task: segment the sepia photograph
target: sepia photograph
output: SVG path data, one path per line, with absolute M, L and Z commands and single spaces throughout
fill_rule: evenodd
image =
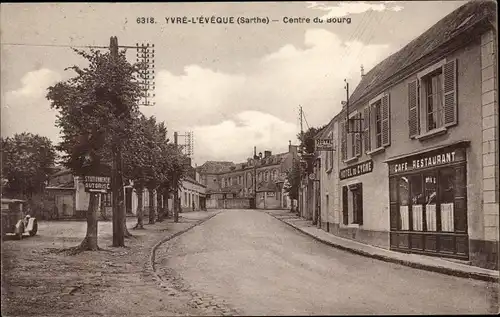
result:
M 1 205 L 1 316 L 296 316 L 393 315 L 499 315 L 499 281 L 500 141 L 498 93 L 498 6 L 495 0 L 461 1 L 375 1 L 14 3 L 0 3 Z

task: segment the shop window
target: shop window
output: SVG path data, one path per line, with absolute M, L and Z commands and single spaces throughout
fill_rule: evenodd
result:
M 399 219 L 398 230 L 410 230 L 409 221 L 409 181 L 407 177 L 400 177 L 399 182 L 398 190 L 399 190 Z
M 417 174 L 418 175 L 413 175 L 408 177 L 409 180 L 411 205 L 412 214 L 412 227 L 414 231 L 424 231 L 424 200 L 422 179 L 421 175 Z
M 103 195 L 104 201 L 104 206 L 109 207 L 113 206 L 112 205 L 112 200 L 111 195 L 113 194 L 109 193 L 107 193 Z
M 441 216 L 441 231 L 446 232 L 451 232 L 455 231 L 454 224 L 454 212 L 455 190 L 455 170 L 452 168 L 447 168 L 440 170 L 439 179 L 439 196 Z
M 438 231 L 437 224 L 437 181 L 434 173 L 423 173 L 424 183 L 425 207 L 426 217 L 427 231 Z

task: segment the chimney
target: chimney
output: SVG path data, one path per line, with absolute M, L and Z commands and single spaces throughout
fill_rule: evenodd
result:
M 364 68 L 362 64 L 361 67 L 361 77 L 362 79 L 365 75 L 364 72 Z
M 267 150 L 265 151 L 264 152 L 264 158 L 267 158 L 271 156 L 272 152 Z

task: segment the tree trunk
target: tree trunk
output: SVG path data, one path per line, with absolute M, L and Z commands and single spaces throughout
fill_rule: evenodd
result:
M 165 191 L 163 195 L 164 205 L 164 216 L 165 218 L 169 218 L 169 208 L 168 203 L 169 195 L 167 191 Z
M 154 224 L 155 222 L 155 217 L 156 215 L 154 205 L 154 194 L 153 189 L 148 189 L 149 197 L 149 224 Z
M 99 250 L 98 243 L 98 220 L 97 213 L 98 205 L 97 207 L 98 199 L 97 194 L 93 193 L 90 193 L 89 205 L 86 216 L 87 222 L 87 229 L 86 236 L 78 247 L 72 248 L 74 253 L 78 253 L 79 252 L 88 250 L 95 251 Z
M 137 223 L 134 229 L 144 229 L 143 222 L 143 215 L 144 217 L 143 208 L 143 190 L 137 190 L 138 201 L 137 212 Z
M 162 202 L 162 190 L 158 189 L 157 192 L 157 220 L 158 222 L 162 222 L 164 217 L 164 206 Z
M 123 186 L 122 165 L 121 150 L 120 150 L 117 142 L 115 142 L 113 152 L 114 160 L 112 177 L 113 215 L 113 247 L 125 247 L 124 238 L 124 231 L 123 218 L 125 217 L 124 213 L 123 202 Z

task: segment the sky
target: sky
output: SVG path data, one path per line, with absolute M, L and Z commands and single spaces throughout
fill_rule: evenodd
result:
M 352 92 L 361 79 L 361 64 L 366 73 L 378 63 L 407 44 L 466 1 L 391 1 L 357 2 L 325 2 L 173 3 L 43 3 L 2 3 L 0 8 L 1 66 L 1 133 L 3 137 L 26 131 L 49 137 L 55 143 L 59 141 L 59 130 L 55 124 L 56 112 L 45 97 L 49 86 L 74 76 L 73 72 L 64 68 L 75 65 L 85 66 L 85 61 L 75 54 L 69 46 L 108 46 L 110 37 L 117 36 L 119 45 L 155 44 L 155 106 L 140 108 L 144 114 L 165 122 L 171 140 L 174 130 L 183 135 L 190 130 L 194 135 L 193 163 L 200 165 L 209 160 L 242 162 L 252 155 L 255 145 L 258 152 L 270 151 L 280 153 L 287 151 L 289 142 L 298 143 L 296 136 L 299 131 L 299 105 L 304 109 L 303 128 L 318 127 L 327 123 L 341 110 L 341 101 L 345 100 L 344 79 L 348 81 Z M 197 23 L 177 24 L 167 23 L 166 18 L 183 17 L 197 21 L 213 17 L 237 19 L 259 17 L 269 19 L 269 23 L 237 24 Z M 309 23 L 285 23 L 284 19 L 310 18 Z M 156 23 L 136 23 L 139 17 L 152 17 Z M 135 62 L 135 50 L 129 49 L 127 53 L 130 62 Z M 181 136 L 178 143 L 185 143 Z

